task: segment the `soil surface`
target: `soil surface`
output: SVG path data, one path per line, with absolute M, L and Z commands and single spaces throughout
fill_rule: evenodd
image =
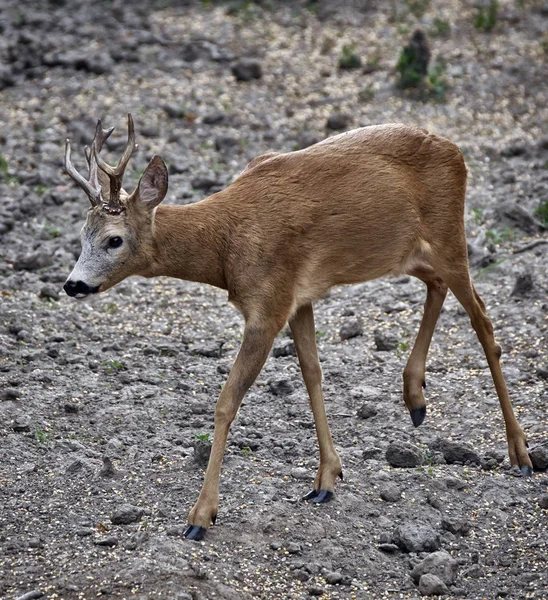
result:
M 548 598 L 548 477 L 540 469 L 548 467 L 548 244 L 534 209 L 548 201 L 547 4 L 501 1 L 492 31 L 473 27 L 477 12 L 472 1 L 423 2 L 419 2 L 147 3 L 147 9 L 122 2 L 15 2 L 0 1 L 0 152 L 0 597 L 186 599 L 416 598 L 425 593 L 468 598 Z M 130 280 L 84 304 L 67 298 L 61 288 L 76 259 L 88 199 L 62 171 L 63 141 L 70 136 L 76 163 L 83 170 L 83 146 L 91 141 L 97 117 L 117 129 L 107 148 L 113 160 L 125 143 L 125 114 L 135 117 L 139 146 L 127 177 L 131 188 L 153 154 L 161 154 L 170 170 L 169 204 L 195 202 L 228 184 L 252 158 L 269 150 L 291 151 L 332 135 L 333 129 L 396 121 L 419 125 L 455 141 L 464 153 L 470 173 L 466 217 L 472 276 L 493 320 L 512 401 L 535 458 L 536 472 L 527 479 L 508 463 L 503 420 L 484 355 L 463 309 L 449 294 L 434 337 L 427 368 L 428 415 L 424 424 L 415 430 L 401 400 L 402 373 L 422 316 L 425 286 L 406 276 L 334 290 L 315 307 L 327 411 L 345 473 L 330 504 L 315 506 L 299 501 L 311 486 L 319 458 L 308 398 L 287 333 L 280 335 L 273 354 L 245 400 L 232 430 L 223 467 L 219 519 L 202 543 L 182 539 L 187 515 L 199 492 L 205 468 L 193 450 L 198 437 L 212 436 L 214 403 L 238 349 L 243 321 L 221 290 L 175 280 Z M 428 34 L 433 63 L 445 59 L 445 95 L 422 103 L 397 90 L 397 56 L 418 25 Z M 344 45 L 361 58 L 361 68 L 338 69 Z

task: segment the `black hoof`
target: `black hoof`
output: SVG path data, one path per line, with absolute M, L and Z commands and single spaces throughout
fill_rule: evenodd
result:
M 521 470 L 522 475 L 527 477 L 532 475 L 533 473 L 532 469 L 528 465 L 524 465 L 520 467 L 520 472 Z
M 413 423 L 415 427 L 417 427 L 422 424 L 425 418 L 426 414 L 426 405 L 425 405 L 418 408 L 416 408 L 410 411 L 410 415 Z
M 303 500 L 308 501 L 314 503 L 326 503 L 330 501 L 333 497 L 333 492 L 326 490 L 315 490 L 313 489 L 307 494 L 303 498 Z
M 203 540 L 207 530 L 205 527 L 201 526 L 193 525 L 189 525 L 183 534 L 183 536 L 187 539 L 195 541 L 199 541 Z
M 340 476 L 338 477 L 342 480 L 340 481 L 344 481 L 343 473 L 342 469 L 341 471 L 338 476 Z

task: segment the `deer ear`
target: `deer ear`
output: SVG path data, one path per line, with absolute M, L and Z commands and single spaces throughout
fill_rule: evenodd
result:
M 168 172 L 164 162 L 159 156 L 154 156 L 146 168 L 134 193 L 134 200 L 149 210 L 153 209 L 163 201 L 168 189 Z

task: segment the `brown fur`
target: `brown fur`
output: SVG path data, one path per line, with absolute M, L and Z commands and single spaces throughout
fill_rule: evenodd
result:
M 313 489 L 331 491 L 342 467 L 332 441 L 323 404 L 320 368 L 317 355 L 312 304 L 334 285 L 357 283 L 390 274 L 409 273 L 427 283 L 427 298 L 423 320 L 404 373 L 404 402 L 411 412 L 425 406 L 422 388 L 429 344 L 448 289 L 452 290 L 468 312 L 486 354 L 504 414 L 512 464 L 531 467 L 523 433 L 514 416 L 498 360 L 499 349 L 493 338 L 493 329 L 469 277 L 464 222 L 466 170 L 461 153 L 453 143 L 423 130 L 402 125 L 381 125 L 343 133 L 301 151 L 284 154 L 271 153 L 254 159 L 237 179 L 224 190 L 191 206 L 155 206 L 163 198 L 164 190 L 145 208 L 138 198 L 144 191 L 142 184 L 126 202 L 126 227 L 135 241 L 133 273 L 149 277 L 163 275 L 207 283 L 228 290 L 230 301 L 243 313 L 246 323 L 242 347 L 216 406 L 214 444 L 201 494 L 188 519 L 193 526 L 209 527 L 217 514 L 219 474 L 228 432 L 243 397 L 263 366 L 275 336 L 286 322 L 290 323 L 315 419 L 320 449 L 320 464 Z M 162 162 L 155 157 L 144 176 L 149 194 L 152 182 L 168 177 Z M 119 281 L 119 274 L 112 273 L 112 281 Z M 102 290 L 111 286 L 106 280 Z

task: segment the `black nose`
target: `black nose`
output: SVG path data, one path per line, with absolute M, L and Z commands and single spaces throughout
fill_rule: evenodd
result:
M 73 297 L 79 294 L 85 294 L 85 295 L 98 292 L 98 287 L 89 287 L 86 283 L 82 281 L 77 281 L 69 280 L 65 283 L 64 288 L 65 292 L 70 296 Z

